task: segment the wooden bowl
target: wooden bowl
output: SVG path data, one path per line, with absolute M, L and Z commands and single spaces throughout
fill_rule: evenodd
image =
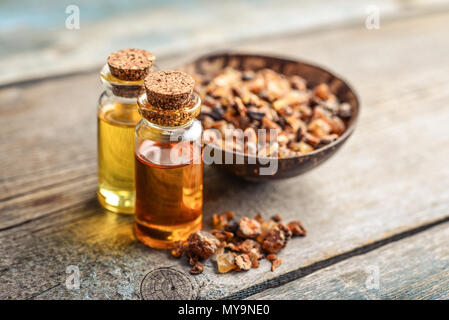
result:
M 324 68 L 296 60 L 286 58 L 240 53 L 221 53 L 203 56 L 181 68 L 190 73 L 212 78 L 224 68 L 228 66 L 243 70 L 256 70 L 264 68 L 269 68 L 286 75 L 298 75 L 307 80 L 308 86 L 313 87 L 321 83 L 327 83 L 332 93 L 336 95 L 340 101 L 349 103 L 353 109 L 352 117 L 348 120 L 346 131 L 337 139 L 331 143 L 307 154 L 286 158 L 259 158 L 229 151 L 210 144 L 206 146 L 205 151 L 220 152 L 222 156 L 222 164 L 216 164 L 216 166 L 247 180 L 258 181 L 274 180 L 294 177 L 315 168 L 331 157 L 344 144 L 354 131 L 360 108 L 357 96 L 353 89 L 339 77 Z M 262 165 L 260 162 L 266 163 L 277 160 L 277 169 L 273 174 L 265 175 L 260 174 L 262 168 L 270 167 L 270 163 Z M 232 164 L 224 164 L 225 157 L 232 157 Z M 240 160 L 241 164 L 236 164 L 236 160 Z

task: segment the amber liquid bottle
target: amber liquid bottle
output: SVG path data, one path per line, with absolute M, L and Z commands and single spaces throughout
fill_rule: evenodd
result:
M 138 98 L 139 107 L 143 117 L 136 128 L 135 169 L 136 197 L 136 206 L 135 225 L 136 235 L 139 240 L 150 247 L 164 249 L 172 247 L 174 242 L 186 240 L 190 233 L 201 229 L 203 200 L 203 169 L 201 139 L 202 135 L 202 124 L 194 118 L 199 112 L 201 103 L 199 97 L 194 95 L 190 104 L 183 112 L 185 116 L 183 121 L 177 121 L 173 124 L 164 123 L 164 117 L 171 118 L 172 111 L 162 111 L 148 112 L 152 107 L 148 102 L 145 94 Z

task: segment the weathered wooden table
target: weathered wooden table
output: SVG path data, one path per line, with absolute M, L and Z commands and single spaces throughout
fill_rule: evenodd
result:
M 191 277 L 186 261 L 172 259 L 167 252 L 150 249 L 137 242 L 132 231 L 133 218 L 105 212 L 96 202 L 96 102 L 101 90 L 96 71 L 3 86 L 0 93 L 0 299 L 50 299 L 229 298 L 308 299 L 449 298 L 449 36 L 449 12 L 442 12 L 390 21 L 383 21 L 380 30 L 368 30 L 361 24 L 305 34 L 294 34 L 233 44 L 230 49 L 288 55 L 323 64 L 348 79 L 361 96 L 362 111 L 356 132 L 339 153 L 322 166 L 303 176 L 278 182 L 258 184 L 245 182 L 211 168 L 205 168 L 205 227 L 209 228 L 211 213 L 233 210 L 239 215 L 251 215 L 261 211 L 266 217 L 278 212 L 287 219 L 300 219 L 309 231 L 307 237 L 293 239 L 279 256 L 285 262 L 273 273 L 267 261 L 252 271 L 220 275 L 211 261 L 203 274 Z M 81 285 L 79 290 L 66 287 L 68 266 L 79 266 Z M 158 60 L 161 67 L 178 66 L 200 52 Z

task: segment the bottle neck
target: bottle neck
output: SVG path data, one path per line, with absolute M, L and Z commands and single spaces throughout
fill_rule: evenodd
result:
M 110 101 L 124 105 L 129 105 L 135 107 L 137 106 L 137 97 L 125 97 L 118 95 L 114 94 L 113 90 L 110 88 L 106 87 L 101 96 L 100 99 L 106 98 Z
M 194 118 L 190 121 L 182 125 L 178 126 L 162 126 L 154 123 L 143 117 L 142 117 L 141 121 L 143 125 L 155 131 L 163 132 L 174 131 L 182 131 L 190 129 L 194 124 L 195 120 Z
M 103 68 L 100 73 L 100 78 L 105 89 L 105 91 L 118 98 L 133 99 L 135 104 L 140 94 L 144 91 L 144 86 L 143 88 L 144 80 L 132 81 L 128 81 L 119 79 L 113 76 L 110 72 L 108 65 L 106 64 Z

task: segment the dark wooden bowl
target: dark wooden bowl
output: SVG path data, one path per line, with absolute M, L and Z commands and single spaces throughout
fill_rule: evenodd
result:
M 352 117 L 348 120 L 346 131 L 335 141 L 325 146 L 307 154 L 286 158 L 266 158 L 262 159 L 221 149 L 211 144 L 207 145 L 205 151 L 221 152 L 223 163 L 226 156 L 233 157 L 233 164 L 216 164 L 221 168 L 247 180 L 258 181 L 274 180 L 294 177 L 314 168 L 321 164 L 329 158 L 344 144 L 354 131 L 360 108 L 357 96 L 352 88 L 344 81 L 334 74 L 320 67 L 300 61 L 284 58 L 250 54 L 234 53 L 220 53 L 203 56 L 183 67 L 186 72 L 212 78 L 224 68 L 228 66 L 243 70 L 269 68 L 286 75 L 299 75 L 308 81 L 308 86 L 313 87 L 321 83 L 327 83 L 332 93 L 336 95 L 340 101 L 349 103 L 353 109 Z M 260 164 L 258 160 L 266 161 L 278 159 L 277 171 L 269 175 L 260 175 L 261 168 L 271 166 Z M 244 164 L 236 164 L 236 160 L 240 160 Z

